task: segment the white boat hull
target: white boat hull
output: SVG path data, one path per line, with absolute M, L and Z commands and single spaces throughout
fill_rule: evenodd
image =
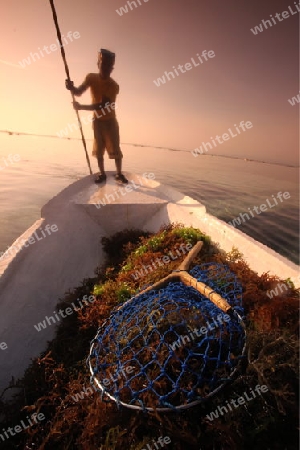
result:
M 279 276 L 283 279 L 290 278 L 298 287 L 299 283 L 299 267 L 277 253 L 231 226 L 207 213 L 205 206 L 193 199 L 169 187 L 134 174 L 127 174 L 132 191 L 127 193 L 124 186 L 119 187 L 113 179 L 112 174 L 108 174 L 107 183 L 103 186 L 95 185 L 91 176 L 86 177 L 71 185 L 50 201 L 42 209 L 40 219 L 12 244 L 11 249 L 16 249 L 21 242 L 41 234 L 40 229 L 44 230 L 47 224 L 51 226 L 56 225 L 58 230 L 30 245 L 22 247 L 18 252 L 7 250 L 13 255 L 0 259 L 0 392 L 7 386 L 11 379 L 21 377 L 32 359 L 45 350 L 48 341 L 54 337 L 56 325 L 51 325 L 38 332 L 33 326 L 54 313 L 58 299 L 68 290 L 80 285 L 83 278 L 93 277 L 95 268 L 103 262 L 105 256 L 102 249 L 101 238 L 113 234 L 126 228 L 142 229 L 155 232 L 164 224 L 175 222 L 199 228 L 211 237 L 224 251 L 231 251 L 233 246 L 238 248 L 252 269 L 260 274 L 267 272 Z M 106 206 L 99 205 L 99 200 L 107 202 Z M 5 343 L 7 348 L 1 350 L 1 343 Z

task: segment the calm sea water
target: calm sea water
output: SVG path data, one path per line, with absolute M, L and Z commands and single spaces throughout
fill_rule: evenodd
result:
M 294 262 L 299 263 L 299 219 L 298 168 L 208 155 L 203 155 L 196 158 L 189 152 L 136 146 L 125 143 L 122 147 L 124 155 L 124 172 L 128 171 L 140 173 L 153 172 L 157 180 L 171 186 L 196 199 L 205 205 L 210 213 L 226 221 L 231 221 L 241 213 L 249 212 L 250 221 L 246 216 L 238 228 L 259 241 L 267 245 Z M 0 134 L 0 253 L 4 250 L 40 216 L 40 209 L 46 202 L 68 185 L 89 173 L 81 141 Z M 290 193 L 290 198 L 276 205 L 274 199 L 280 191 Z M 255 213 L 254 207 L 266 203 L 267 198 L 272 206 L 259 215 Z M 114 161 L 109 161 L 106 156 L 106 170 L 114 170 Z M 21 161 L 9 163 L 8 156 L 19 155 Z M 96 161 L 91 157 L 94 172 L 98 171 Z M 93 142 L 88 141 L 89 151 Z

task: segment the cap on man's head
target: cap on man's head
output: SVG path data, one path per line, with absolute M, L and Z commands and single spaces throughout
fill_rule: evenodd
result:
M 100 53 L 113 61 L 115 61 L 115 53 L 112 52 L 106 49 L 100 49 L 99 53 Z

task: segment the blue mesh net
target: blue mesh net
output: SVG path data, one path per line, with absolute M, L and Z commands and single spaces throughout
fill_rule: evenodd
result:
M 194 267 L 190 272 L 193 277 L 209 286 L 226 299 L 233 309 L 233 314 L 227 315 L 192 287 L 185 286 L 182 282 L 172 282 L 162 289 L 135 296 L 115 311 L 99 330 L 92 344 L 88 362 L 92 375 L 91 380 L 105 397 L 115 401 L 119 405 L 124 405 L 133 409 L 158 410 L 184 409 L 195 405 L 214 394 L 232 377 L 245 350 L 245 331 L 243 322 L 242 287 L 225 265 L 209 263 Z

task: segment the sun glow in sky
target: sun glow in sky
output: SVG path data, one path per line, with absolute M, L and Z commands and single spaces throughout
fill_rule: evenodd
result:
M 253 127 L 240 135 L 219 145 L 213 150 L 216 154 L 236 156 L 297 164 L 299 144 L 299 104 L 292 105 L 287 101 L 299 93 L 299 14 L 293 1 L 275 0 L 271 2 L 230 0 L 203 2 L 199 0 L 136 0 L 137 7 L 130 8 L 125 0 L 56 0 L 55 4 L 62 33 L 65 37 L 65 50 L 72 80 L 78 86 L 89 72 L 97 72 L 97 51 L 102 47 L 116 52 L 116 64 L 112 77 L 120 84 L 120 93 L 117 102 L 117 112 L 121 133 L 121 141 L 192 150 L 243 121 L 252 121 Z M 1 93 L 0 121 L 2 129 L 48 134 L 55 134 L 76 121 L 70 94 L 64 87 L 65 73 L 59 49 L 51 51 L 56 43 L 56 33 L 48 0 L 12 0 L 0 6 L 2 19 L 0 53 Z M 273 16 L 273 24 L 255 35 L 251 30 Z M 198 61 L 203 51 L 213 51 L 215 56 L 196 66 L 191 60 Z M 171 79 L 158 87 L 154 81 L 172 71 Z M 87 137 L 92 137 L 91 124 L 87 122 L 83 129 Z M 78 101 L 89 104 L 91 96 L 86 92 Z M 285 19 L 275 20 L 275 14 L 289 11 Z M 129 11 L 120 15 L 116 10 L 126 5 Z M 68 39 L 68 32 L 77 33 L 78 38 Z M 193 66 L 189 70 L 179 69 L 189 63 Z M 19 61 L 29 60 L 22 69 Z M 78 137 L 80 132 L 76 131 L 69 136 Z M 40 59 L 31 55 L 40 52 Z M 90 113 L 80 112 L 83 118 Z

